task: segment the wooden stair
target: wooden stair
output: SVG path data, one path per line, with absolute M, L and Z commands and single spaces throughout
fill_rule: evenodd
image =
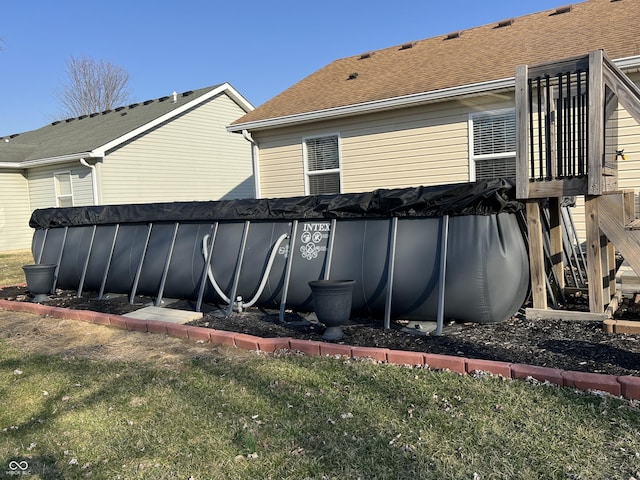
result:
M 628 192 L 612 192 L 597 197 L 596 201 L 598 209 L 598 224 L 601 230 L 614 245 L 635 272 L 640 272 L 640 222 L 634 218 L 636 216 L 631 214 L 633 207 L 633 195 Z

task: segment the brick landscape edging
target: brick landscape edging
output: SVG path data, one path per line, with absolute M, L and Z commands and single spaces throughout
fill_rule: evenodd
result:
M 418 352 L 391 350 L 387 348 L 363 347 L 287 338 L 264 338 L 251 335 L 151 320 L 134 319 L 129 317 L 83 310 L 76 310 L 33 303 L 4 300 L 0 299 L 0 309 L 11 311 L 30 313 L 62 319 L 77 320 L 99 325 L 104 325 L 132 331 L 167 334 L 175 337 L 269 353 L 282 349 L 299 351 L 311 356 L 342 356 L 350 358 L 369 358 L 391 364 L 429 367 L 438 370 L 447 370 L 460 374 L 472 374 L 482 371 L 512 379 L 523 379 L 532 378 L 538 381 L 581 390 L 596 390 L 633 400 L 640 400 L 640 377 L 632 376 L 620 376 L 563 370 L 552 368 L 529 365 Z

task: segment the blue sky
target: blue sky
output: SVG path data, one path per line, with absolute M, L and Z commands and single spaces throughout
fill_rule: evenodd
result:
M 563 0 L 417 0 L 383 1 L 376 0 L 270 1 L 221 2 L 214 0 L 155 1 L 151 2 L 112 0 L 102 2 L 70 0 L 1 0 L 0 35 L 4 47 L 0 54 L 0 136 L 36 129 L 56 119 L 61 109 L 55 96 L 64 78 L 65 63 L 71 55 L 107 61 L 124 69 L 131 75 L 130 86 L 135 100 L 139 101 L 226 82 L 232 85 L 256 107 L 335 59 L 430 37 L 564 5 Z

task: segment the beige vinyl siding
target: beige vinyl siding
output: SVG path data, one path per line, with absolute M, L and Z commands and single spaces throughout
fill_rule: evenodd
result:
M 259 147 L 259 166 L 262 198 L 304 195 L 303 138 L 337 133 L 340 139 L 342 191 L 346 193 L 378 189 L 465 182 L 469 181 L 469 154 L 468 121 L 469 113 L 513 107 L 512 95 L 497 95 L 489 99 L 478 98 L 422 106 L 375 114 L 349 117 L 339 120 L 253 133 Z
M 56 207 L 56 193 L 54 179 L 54 174 L 61 172 L 70 172 L 73 192 L 73 200 L 74 206 L 82 206 L 93 205 L 93 196 L 92 173 L 90 168 L 80 165 L 79 161 L 75 163 L 35 168 L 28 170 L 29 192 L 32 209 Z
M 240 135 L 227 132 L 226 126 L 245 112 L 226 95 L 223 94 L 131 141 L 107 155 L 100 167 L 100 199 L 103 204 L 172 201 L 211 200 L 254 197 L 254 184 L 251 157 L 251 144 Z
M 302 136 L 295 133 L 284 136 L 272 136 L 263 142 L 261 134 L 255 134 L 254 138 L 260 147 L 259 156 L 260 184 L 261 188 L 260 197 L 265 198 L 283 197 L 304 195 L 304 176 L 303 157 Z
M 30 248 L 31 243 L 32 231 L 28 225 L 31 212 L 29 202 L 28 183 L 23 173 L 19 171 L 3 171 L 0 174 L 0 252 L 25 249 Z
M 397 111 L 388 119 L 373 120 L 373 125 L 342 132 L 342 138 L 344 192 L 364 191 L 379 188 L 394 188 L 445 183 L 463 182 L 468 180 L 468 166 L 467 117 L 465 113 L 457 109 L 419 112 Z

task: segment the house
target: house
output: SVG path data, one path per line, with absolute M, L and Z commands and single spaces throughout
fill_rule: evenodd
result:
M 559 8 L 510 19 L 497 19 L 494 23 L 339 59 L 313 73 L 231 124 L 230 132 L 243 132 L 253 140 L 259 198 L 341 192 L 356 192 L 376 189 L 465 182 L 493 176 L 515 176 L 515 72 L 517 66 L 535 64 L 581 55 L 600 48 L 638 84 L 640 80 L 640 43 L 636 27 L 640 22 L 640 9 L 634 0 L 588 0 Z M 624 149 L 627 160 L 620 163 L 620 188 L 640 187 L 640 127 L 620 108 L 618 149 Z M 583 220 L 577 216 L 579 227 Z
M 33 231 L 27 226 L 31 212 L 38 208 L 170 201 L 213 200 L 255 197 L 255 187 L 250 144 L 241 137 L 225 130 L 229 123 L 253 109 L 252 105 L 229 84 L 225 83 L 197 90 L 184 92 L 88 115 L 54 122 L 37 130 L 0 137 L 0 251 L 29 248 Z

